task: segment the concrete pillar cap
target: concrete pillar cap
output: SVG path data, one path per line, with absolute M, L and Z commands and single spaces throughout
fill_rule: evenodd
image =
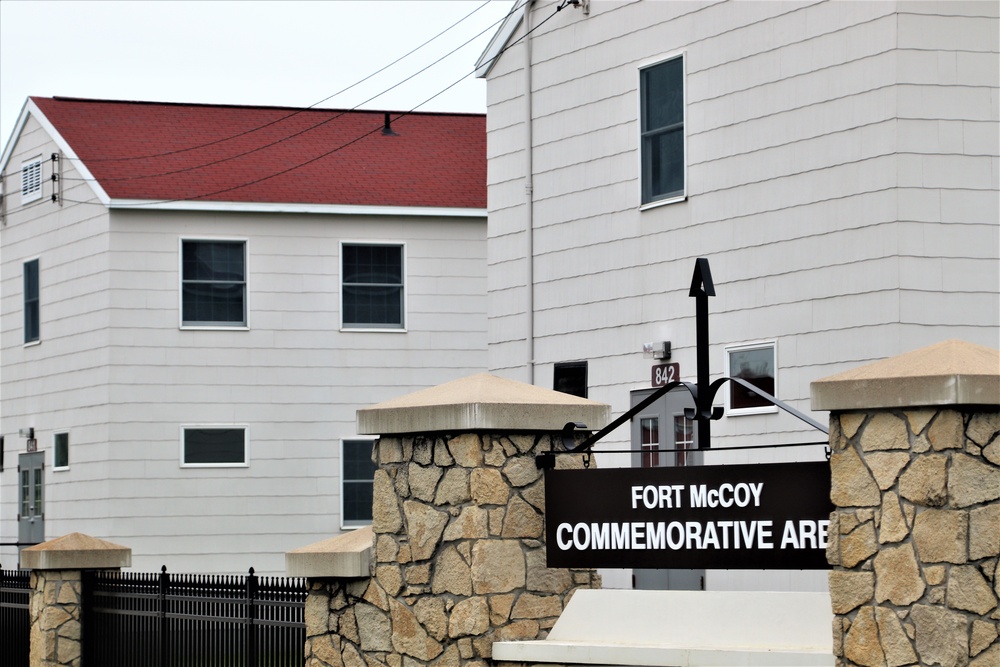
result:
M 355 578 L 370 576 L 371 553 L 374 539 L 374 535 L 371 525 L 361 528 L 287 552 L 285 556 L 286 574 L 293 577 L 332 578 L 340 577 Z
M 960 340 L 948 340 L 940 343 L 834 375 L 811 383 L 812 410 L 838 411 L 877 408 L 907 408 L 958 405 L 1000 405 L 1000 351 Z
M 27 569 L 49 570 L 117 569 L 131 566 L 131 558 L 132 552 L 130 548 L 80 533 L 73 533 L 21 550 L 22 566 Z
M 481 373 L 392 399 L 357 411 L 358 434 L 381 435 L 466 431 L 532 431 L 553 432 L 561 430 L 567 422 L 584 423 L 588 430 L 598 430 L 609 423 L 612 409 L 606 404 L 485 373 Z

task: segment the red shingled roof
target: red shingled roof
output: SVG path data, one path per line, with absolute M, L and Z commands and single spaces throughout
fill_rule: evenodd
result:
M 112 199 L 254 202 L 388 206 L 486 208 L 486 131 L 484 115 L 432 113 L 391 114 L 393 135 L 383 134 L 384 112 L 114 101 L 31 97 Z

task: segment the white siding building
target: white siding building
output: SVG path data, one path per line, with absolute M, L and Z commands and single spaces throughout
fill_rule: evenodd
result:
M 136 570 L 195 571 L 281 573 L 286 551 L 330 536 L 370 515 L 370 438 L 356 436 L 355 409 L 486 369 L 485 121 L 482 115 L 394 114 L 31 98 L 3 157 L 4 193 L 0 236 L 1 431 L 4 437 L 0 495 L 0 563 L 15 566 L 17 544 L 78 531 L 130 546 Z M 41 498 L 35 499 L 34 466 L 40 468 Z M 33 444 L 21 429 L 33 429 Z
M 617 416 L 651 385 L 651 360 L 642 355 L 643 343 L 670 341 L 681 379 L 695 380 L 695 303 L 688 295 L 696 257 L 709 258 L 717 294 L 711 301 L 711 378 L 742 375 L 804 413 L 810 410 L 810 382 L 843 370 L 950 338 L 1000 347 L 1000 263 L 998 2 L 627 2 L 592 0 L 573 4 L 538 0 L 510 16 L 479 63 L 488 85 L 489 367 L 495 372 L 542 386 L 583 384 L 590 398 L 611 404 Z M 803 422 L 753 399 L 724 391 L 725 416 L 712 424 L 713 447 L 805 442 L 826 438 Z M 678 403 L 611 435 L 599 449 L 673 448 L 691 439 Z M 826 579 L 790 573 L 708 572 L 707 588 L 822 587 Z M 822 448 L 698 454 L 704 464 L 821 458 Z M 610 454 L 599 459 L 602 466 L 641 465 L 638 455 Z M 628 586 L 628 573 L 611 572 L 605 585 Z

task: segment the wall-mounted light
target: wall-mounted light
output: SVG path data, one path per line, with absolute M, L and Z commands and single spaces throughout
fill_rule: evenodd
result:
M 23 438 L 32 439 L 34 438 L 34 430 L 32 426 L 27 428 L 23 428 L 19 429 L 19 436 Z
M 652 358 L 660 360 L 669 360 L 671 357 L 671 341 L 663 341 L 661 342 L 651 342 L 643 344 L 643 355 L 647 358 Z

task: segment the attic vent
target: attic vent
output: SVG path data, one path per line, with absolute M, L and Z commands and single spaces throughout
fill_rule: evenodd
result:
M 42 195 L 42 162 L 41 157 L 37 159 L 23 163 L 21 167 L 21 202 L 25 203 L 40 199 Z

